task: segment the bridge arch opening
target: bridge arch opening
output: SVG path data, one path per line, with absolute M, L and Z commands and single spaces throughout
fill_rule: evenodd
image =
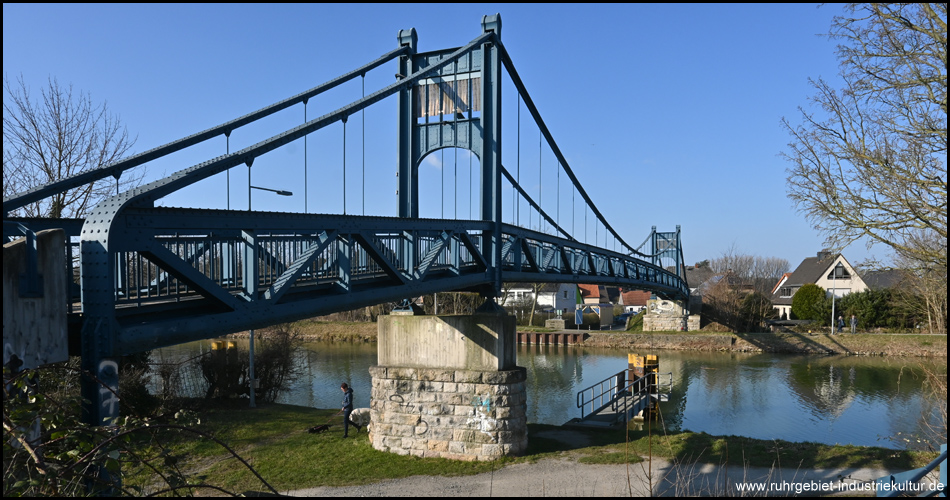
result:
M 419 216 L 423 218 L 447 219 L 467 219 L 472 220 L 480 218 L 480 176 L 481 162 L 479 156 L 467 148 L 451 147 L 443 147 L 431 151 L 420 160 L 417 166 L 419 177 Z

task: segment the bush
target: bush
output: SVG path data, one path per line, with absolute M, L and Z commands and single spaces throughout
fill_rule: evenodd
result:
M 805 284 L 796 292 L 792 299 L 792 313 L 793 319 L 811 320 L 820 321 L 829 321 L 828 315 L 824 313 L 824 302 L 826 298 L 824 289 L 815 284 Z M 828 312 L 830 315 L 830 306 Z
M 263 402 L 272 402 L 284 391 L 288 389 L 298 372 L 294 359 L 300 344 L 299 333 L 285 325 L 279 325 L 260 338 L 255 347 L 255 377 L 260 381 L 255 396 Z M 209 385 L 205 399 L 218 398 L 227 398 L 250 394 L 249 350 L 235 346 L 233 348 L 213 350 L 208 356 L 199 357 L 196 361 L 203 376 Z
M 582 319 L 582 323 L 579 329 L 584 330 L 590 329 L 591 330 L 600 330 L 600 316 L 595 313 L 584 313 Z M 574 328 L 578 328 L 573 312 L 566 317 L 567 319 L 567 324 L 573 324 Z

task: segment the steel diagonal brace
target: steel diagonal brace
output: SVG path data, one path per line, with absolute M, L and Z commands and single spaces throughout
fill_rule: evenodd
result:
M 564 268 L 564 272 L 568 274 L 576 274 L 574 263 L 570 257 L 568 250 L 564 245 L 560 245 L 558 250 L 561 255 L 561 259 Z
M 334 230 L 329 232 L 323 232 L 317 237 L 318 242 L 310 246 L 301 256 L 296 259 L 286 271 L 281 274 L 270 288 L 264 292 L 264 299 L 277 302 L 288 291 L 297 280 L 315 260 L 317 256 L 321 253 L 336 239 L 338 232 Z
M 228 292 L 217 283 L 200 272 L 155 240 L 148 240 L 145 249 L 139 250 L 139 254 L 162 268 L 176 278 L 206 297 L 212 299 L 233 310 L 238 310 L 245 307 L 245 303 Z
M 529 267 L 537 273 L 543 273 L 542 269 L 539 267 L 537 262 L 533 255 L 526 239 L 520 239 L 521 245 L 521 249 Z
M 352 237 L 383 270 L 392 279 L 399 282 L 400 286 L 408 284 L 407 276 L 400 272 L 397 267 L 371 240 L 376 236 L 361 232 L 352 234 Z
M 511 252 L 514 245 L 517 245 L 518 237 L 514 235 L 508 235 L 510 236 L 504 243 L 502 249 L 502 261 L 504 262 L 505 260 Z
M 185 261 L 188 266 L 195 267 L 196 263 L 206 254 L 209 247 L 203 242 L 199 242 L 197 245 L 197 251 L 192 253 Z M 158 288 L 162 286 L 168 286 L 168 272 L 163 272 L 150 282 L 150 286 Z
M 482 270 L 488 270 L 490 267 L 488 263 L 482 254 L 479 248 L 470 238 L 469 234 L 466 232 L 460 232 L 458 235 L 460 240 L 472 256 L 477 262 L 477 264 L 481 266 Z
M 557 249 L 553 247 L 547 248 L 542 246 L 542 251 L 543 259 L 541 264 L 542 268 L 546 270 L 550 268 L 552 263 L 554 259 L 557 254 Z
M 593 252 L 589 250 L 585 250 L 586 259 L 587 263 L 587 268 L 588 274 L 595 276 L 598 274 L 598 270 L 594 256 Z
M 448 231 L 443 231 L 439 236 L 439 238 L 417 267 L 414 273 L 415 280 L 422 282 L 440 253 L 448 246 L 448 242 L 452 239 L 452 234 Z

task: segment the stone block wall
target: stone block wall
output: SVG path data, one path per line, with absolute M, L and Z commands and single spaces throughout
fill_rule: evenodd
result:
M 370 440 L 375 449 L 405 455 L 424 457 L 439 457 L 461 460 L 490 460 L 503 456 L 516 456 L 524 453 L 527 446 L 525 368 L 519 367 L 513 370 L 493 371 L 374 366 L 369 368 L 372 380 Z

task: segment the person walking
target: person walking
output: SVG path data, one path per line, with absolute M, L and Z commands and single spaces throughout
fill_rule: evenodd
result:
M 350 420 L 350 415 L 353 410 L 353 390 L 345 382 L 341 384 L 341 389 L 343 393 L 342 410 L 343 414 L 344 438 L 348 438 L 348 428 L 351 423 Z M 362 427 L 355 423 L 351 424 L 359 431 Z
M 844 325 L 844 321 L 843 316 L 839 316 L 837 322 L 837 333 L 842 333 L 843 331 Z
M 854 334 L 856 333 L 857 321 L 856 315 L 852 314 L 850 319 L 851 333 Z

